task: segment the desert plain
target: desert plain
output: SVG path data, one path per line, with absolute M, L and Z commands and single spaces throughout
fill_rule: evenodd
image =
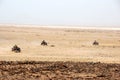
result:
M 9 79 L 14 80 L 28 80 L 40 80 L 38 79 L 47 80 L 98 80 L 110 80 L 110 78 L 118 80 L 120 79 L 120 30 L 109 30 L 89 29 L 85 29 L 65 28 L 53 28 L 35 27 L 37 28 L 31 27 L 13 27 L 15 26 L 7 27 L 1 26 L 0 29 L 0 61 L 2 61 L 0 65 L 1 65 L 0 70 L 0 75 L 3 77 L 0 77 L 1 80 L 5 80 Z M 11 51 L 12 47 L 16 44 L 21 48 L 21 52 L 19 53 L 15 53 Z M 46 46 L 42 46 L 41 44 L 42 40 L 44 40 L 49 44 Z M 27 77 L 24 75 L 30 73 L 28 67 L 29 69 L 29 66 L 31 71 L 33 69 L 34 72 L 32 73 Z M 99 42 L 99 45 L 92 45 L 95 40 Z M 98 74 L 102 74 L 100 76 L 95 72 L 100 72 L 100 69 L 104 71 Z M 39 66 L 44 64 L 46 63 L 47 67 L 41 67 Z M 55 77 L 59 75 L 59 77 L 60 78 L 52 78 L 51 75 Z M 45 73 L 43 72 L 38 75 L 39 74 L 37 73 L 42 71 L 46 71 Z M 24 65 L 20 66 L 22 62 L 23 60 Z M 50 76 L 49 78 L 45 78 L 47 73 L 48 73 L 47 77 Z M 14 71 L 18 69 L 20 69 L 18 72 Z M 6 77 L 5 74 L 9 75 L 11 76 Z M 32 61 L 36 61 L 37 62 L 29 63 Z M 78 71 L 80 67 L 82 71 Z M 92 69 L 93 66 L 93 71 L 88 71 Z M 35 72 L 36 68 L 39 70 Z M 108 76 L 106 75 L 110 72 L 111 72 Z M 19 77 L 15 75 L 20 74 Z M 9 70 L 13 71 L 12 74 Z M 18 61 L 22 61 L 19 64 Z M 79 66 L 83 64 L 83 67 Z M 75 75 L 70 76 L 72 75 L 71 74 L 77 74 Z M 32 78 L 29 78 L 31 74 Z M 66 74 L 69 77 L 65 77 Z M 25 70 L 29 72 L 27 73 L 25 71 Z M 51 73 L 49 75 L 49 72 L 53 72 Z M 103 76 L 103 73 L 107 73 L 105 74 Z M 72 66 L 72 70 L 71 68 L 70 66 Z M 43 68 L 42 69 L 38 69 L 39 68 Z M 33 68 L 30 67 L 31 65 Z M 106 69 L 111 68 L 108 70 Z M 62 77 L 60 77 L 61 74 Z M 14 62 L 9 62 L 12 61 Z M 57 72 L 54 74 L 53 73 Z M 67 73 L 70 72 L 69 74 Z M 116 74 L 117 76 L 114 75 Z M 62 78 L 64 79 L 59 79 Z
M 119 63 L 120 61 L 120 31 L 118 30 L 109 30 L 85 29 L 67 29 L 47 28 L 40 28 L 14 27 L 0 27 L 0 60 L 15 61 L 27 60 L 44 61 L 82 61 L 80 62 L 86 61 L 101 62 L 114 63 Z M 11 49 L 15 44 L 19 46 L 21 49 L 21 53 L 15 53 L 11 51 Z M 48 44 L 48 46 L 41 46 L 42 39 L 43 40 L 45 40 Z M 92 44 L 95 40 L 99 42 L 99 46 L 93 46 Z

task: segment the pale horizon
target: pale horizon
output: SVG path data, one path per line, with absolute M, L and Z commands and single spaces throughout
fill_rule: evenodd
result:
M 120 27 L 116 26 L 115 27 L 113 26 L 77 26 L 71 25 L 65 26 L 61 25 L 63 26 L 58 25 L 60 26 L 54 26 L 50 25 L 52 26 L 48 25 L 34 25 L 28 24 L 30 25 L 16 24 L 0 24 L 0 27 L 19 27 L 32 28 L 57 28 L 61 29 L 59 28 L 63 29 L 67 28 L 65 29 L 88 29 L 93 30 L 91 29 L 100 30 L 120 30 Z

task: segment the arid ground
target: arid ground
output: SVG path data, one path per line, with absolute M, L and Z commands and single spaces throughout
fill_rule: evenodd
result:
M 114 63 L 119 63 L 120 61 L 120 31 L 113 30 L 97 30 L 71 29 L 58 29 L 42 28 L 38 28 L 12 27 L 0 27 L 0 60 L 16 61 L 17 59 L 18 61 L 25 60 L 46 61 L 82 61 L 80 62 L 86 61 L 90 61 L 96 62 L 100 61 L 101 62 Z M 19 46 L 20 47 L 22 51 L 20 54 L 18 53 L 11 52 L 11 49 L 15 44 Z M 41 46 L 42 39 L 48 42 L 48 46 Z M 99 42 L 99 46 L 94 46 L 91 44 L 95 41 L 93 40 L 97 40 Z
M 27 62 L 29 61 L 15 62 L 10 62 L 1 61 L 0 64 L 0 80 L 120 80 L 120 64 L 107 64 L 103 63 L 83 62 L 47 62 L 33 61 Z
M 64 79 L 73 80 L 120 80 L 120 30 L 108 30 L 88 29 L 73 29 L 67 28 L 63 29 L 51 28 L 34 28 L 28 27 L 30 28 L 24 27 L 8 27 L 0 26 L 0 61 L 4 61 L 0 63 L 0 75 L 0 79 L 7 80 L 7 79 L 16 80 L 21 80 L 20 77 L 21 79 L 24 73 L 24 75 L 23 80 L 38 80 L 44 78 L 43 80 L 57 80 L 61 80 L 60 78 Z M 21 53 L 15 53 L 11 51 L 11 49 L 15 44 L 19 46 L 21 49 Z M 41 46 L 42 39 L 48 42 L 48 46 Z M 99 42 L 99 45 L 97 46 L 92 45 L 92 44 L 95 40 Z M 24 63 L 26 61 L 36 61 L 36 62 L 32 63 Z M 46 75 L 51 77 L 52 76 L 55 78 L 47 78 L 45 79 Z M 3 62 L 5 61 L 15 61 L 15 62 Z M 16 61 L 21 61 L 20 63 L 16 62 Z M 23 61 L 24 64 L 20 65 Z M 10 75 L 7 78 L 6 75 Z M 31 74 L 32 78 L 29 77 Z M 38 61 L 42 61 L 38 63 L 37 62 Z M 19 74 L 18 78 L 16 76 Z M 29 72 L 33 70 L 33 72 Z M 57 78 L 54 77 L 57 76 Z

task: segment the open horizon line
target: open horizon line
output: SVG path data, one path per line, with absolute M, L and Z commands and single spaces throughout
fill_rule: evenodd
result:
M 72 28 L 79 29 L 94 29 L 107 30 L 120 30 L 120 26 L 86 26 L 80 25 L 82 26 L 78 25 L 44 25 L 30 24 L 0 24 L 0 27 L 4 27 L 2 26 L 7 27 L 27 27 L 40 28 L 70 28 L 74 29 Z

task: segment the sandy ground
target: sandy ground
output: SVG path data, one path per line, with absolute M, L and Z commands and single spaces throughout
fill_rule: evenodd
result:
M 22 61 L 26 60 L 43 61 L 79 61 L 84 62 L 82 61 L 89 62 L 99 62 L 97 61 L 108 63 L 120 63 L 120 30 L 98 30 L 92 29 L 94 30 L 86 29 L 63 29 L 39 28 L 34 28 L 16 27 L 8 27 L 0 26 L 0 61 Z M 17 53 L 11 52 L 11 49 L 15 44 L 19 46 L 20 47 L 22 51 L 21 53 Z M 40 45 L 42 40 L 46 40 L 48 42 L 48 46 L 42 46 Z M 94 40 L 96 40 L 101 44 L 98 46 L 93 46 L 92 44 Z M 54 47 L 51 47 L 51 45 L 54 45 Z
M 10 62 L 0 61 L 0 80 L 120 80 L 120 64 L 108 64 L 100 63 L 86 62 L 82 63 L 84 62 L 45 62 L 37 61 L 33 61 L 27 62 L 29 61 Z

